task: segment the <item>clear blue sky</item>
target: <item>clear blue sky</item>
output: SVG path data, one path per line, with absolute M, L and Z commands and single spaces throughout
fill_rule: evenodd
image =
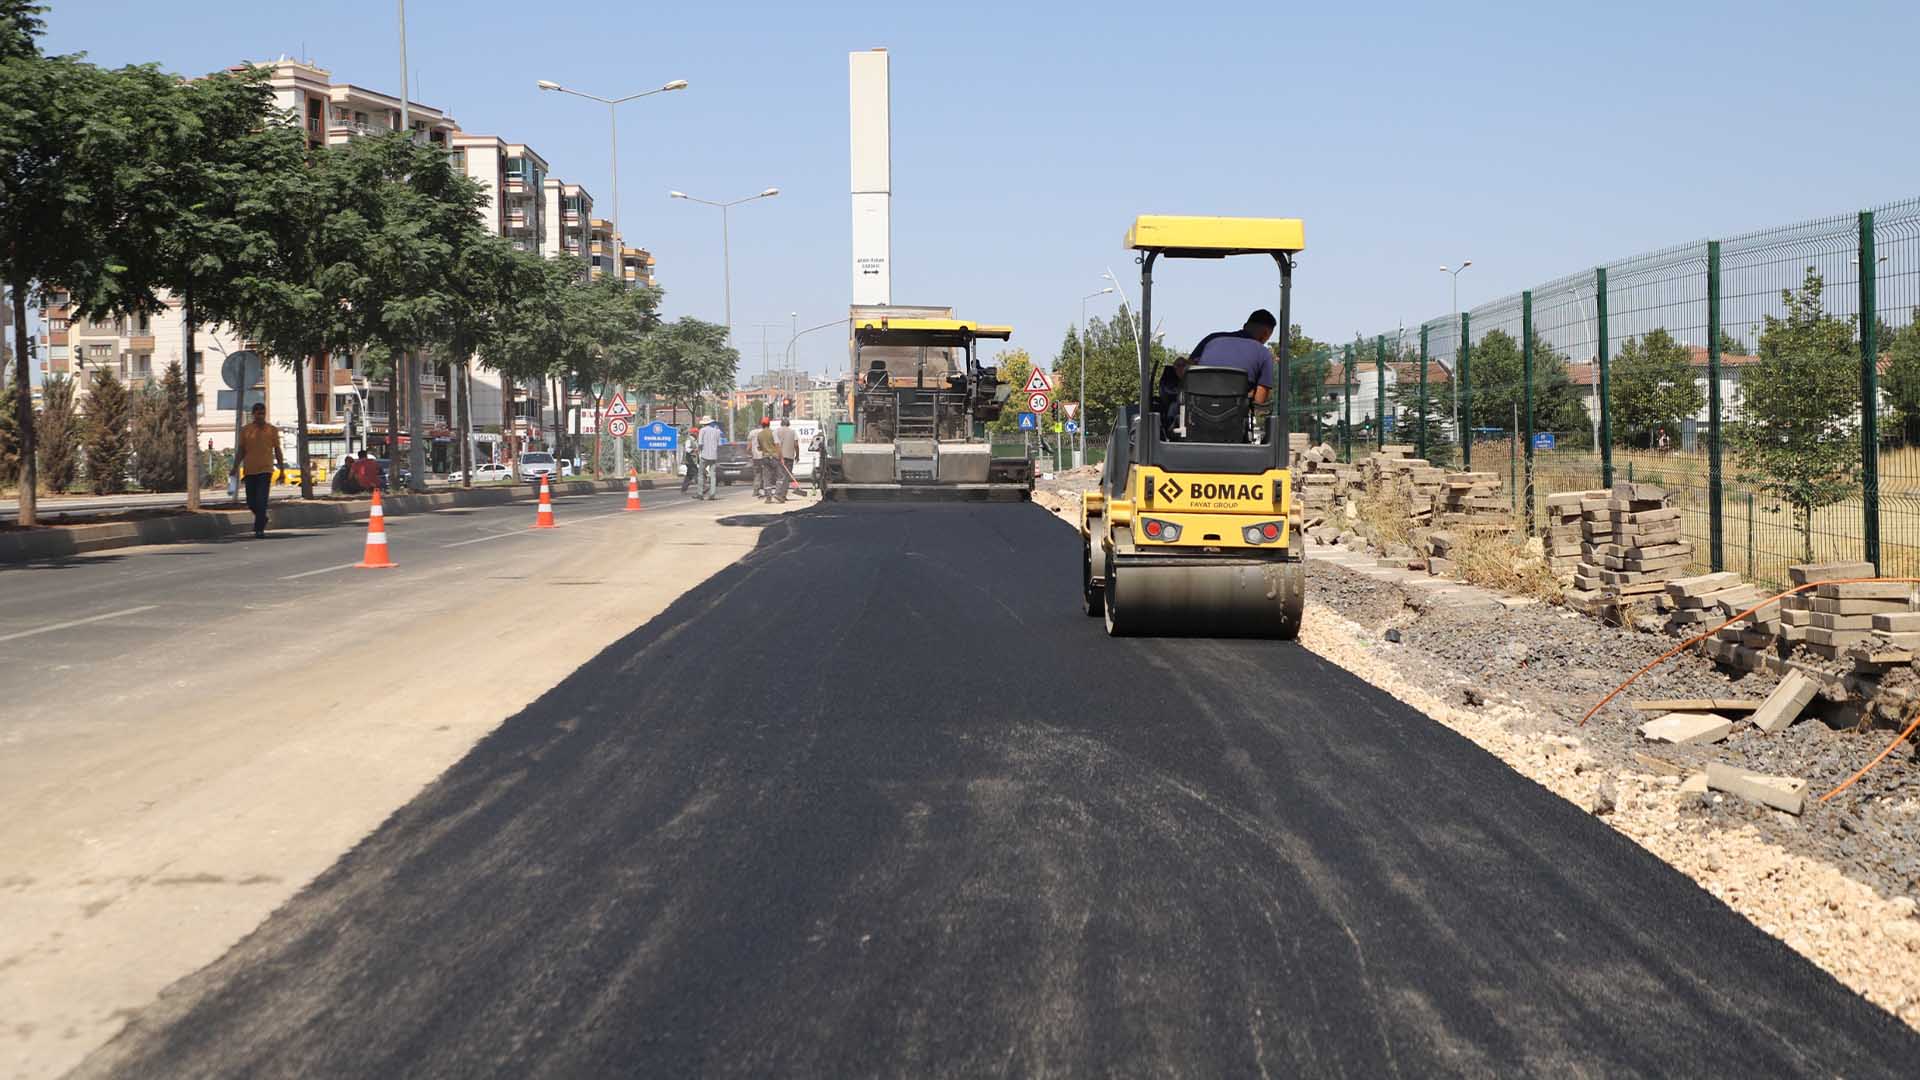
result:
M 1920 153 L 1908 116 L 1920 84 L 1902 51 L 1920 38 L 1920 6 L 1910 2 L 1513 4 L 1034 4 L 641 4 L 626 0 L 413 0 L 408 4 L 410 60 L 424 102 L 448 109 L 465 128 L 527 142 L 608 206 L 605 109 L 534 89 L 542 77 L 610 96 L 684 77 L 692 88 L 622 107 L 623 230 L 656 253 L 667 312 L 720 320 L 722 282 L 718 212 L 665 197 L 671 187 L 719 200 L 778 185 L 784 194 L 734 211 L 733 312 L 745 375 L 759 369 L 761 322 L 779 353 L 791 311 L 803 327 L 844 315 L 850 291 L 846 52 L 884 45 L 893 53 L 894 298 L 1015 325 L 1015 342 L 1049 358 L 1106 266 L 1138 287 L 1121 235 L 1136 212 L 1303 216 L 1308 226 L 1295 314 L 1311 335 L 1337 340 L 1446 312 L 1450 301 L 1438 264 L 1475 260 L 1460 282 L 1464 307 L 1615 257 L 1683 241 L 1851 210 L 1920 192 Z M 85 51 L 103 65 L 151 61 L 184 74 L 303 52 L 342 80 L 391 91 L 397 79 L 393 0 L 337 0 L 301 6 L 255 0 L 52 0 L 48 49 Z M 1271 263 L 1239 259 L 1227 264 L 1179 264 L 1159 276 L 1155 319 L 1181 347 L 1273 300 Z M 844 365 L 844 343 L 829 329 L 801 341 L 802 366 L 823 372 Z

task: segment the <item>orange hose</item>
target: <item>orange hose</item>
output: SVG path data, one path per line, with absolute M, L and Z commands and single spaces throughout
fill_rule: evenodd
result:
M 1916 708 L 1913 722 L 1903 731 L 1876 757 L 1840 784 L 1820 798 L 1820 803 L 1825 803 L 1860 779 L 1886 758 L 1904 741 L 1914 734 L 1915 730 L 1920 728 L 1920 708 Z

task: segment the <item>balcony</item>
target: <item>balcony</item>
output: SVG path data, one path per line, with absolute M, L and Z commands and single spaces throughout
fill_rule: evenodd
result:
M 136 332 L 129 336 L 129 350 L 137 352 L 152 352 L 155 348 L 155 338 L 151 332 L 143 333 Z
M 504 216 L 504 226 L 507 230 L 514 231 L 524 230 L 529 227 L 527 215 L 523 212 L 511 211 Z

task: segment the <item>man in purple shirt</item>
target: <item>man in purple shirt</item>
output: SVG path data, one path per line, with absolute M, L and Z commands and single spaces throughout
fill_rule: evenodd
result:
M 1253 311 L 1240 331 L 1211 333 L 1198 344 L 1191 355 L 1192 365 L 1227 367 L 1244 371 L 1248 377 L 1254 404 L 1266 404 L 1271 396 L 1275 381 L 1276 362 L 1266 343 L 1277 328 L 1277 319 L 1265 309 Z

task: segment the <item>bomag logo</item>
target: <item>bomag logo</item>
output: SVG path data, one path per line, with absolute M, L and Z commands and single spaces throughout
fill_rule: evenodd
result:
M 1160 485 L 1157 490 L 1162 498 L 1169 501 L 1177 500 L 1184 490 L 1178 482 L 1169 476 Z
M 1190 489 L 1190 499 L 1197 501 L 1235 501 L 1239 502 L 1264 500 L 1265 495 L 1264 486 L 1259 484 L 1238 482 L 1195 482 Z

